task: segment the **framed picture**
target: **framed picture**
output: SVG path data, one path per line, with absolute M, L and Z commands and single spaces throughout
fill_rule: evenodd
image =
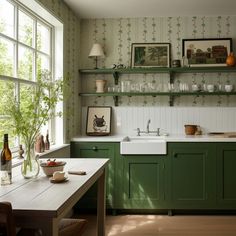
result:
M 170 43 L 134 43 L 132 44 L 131 53 L 131 67 L 133 68 L 142 67 L 140 68 L 160 67 L 170 67 Z
M 232 52 L 232 38 L 210 38 L 206 39 L 183 39 L 182 44 L 182 55 L 187 58 L 189 67 L 190 66 L 227 66 L 226 63 L 226 59 L 230 52 Z
M 105 106 L 89 106 L 87 110 L 87 114 L 86 133 L 87 135 L 96 136 L 102 136 L 109 135 L 111 131 L 111 111 L 112 111 L 111 107 Z

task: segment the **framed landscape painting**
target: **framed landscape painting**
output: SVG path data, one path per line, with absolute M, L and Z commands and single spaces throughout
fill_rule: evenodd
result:
M 132 44 L 131 53 L 131 67 L 134 68 L 140 68 L 161 67 L 170 67 L 170 43 L 134 43 Z
M 87 110 L 87 117 L 86 130 L 86 134 L 92 136 L 102 136 L 109 135 L 111 131 L 111 114 L 112 108 L 107 106 L 89 106 Z
M 206 39 L 183 39 L 182 44 L 182 55 L 187 58 L 188 62 L 188 65 L 192 67 L 197 66 L 201 67 L 202 66 L 226 66 L 226 59 L 228 55 L 232 52 L 232 38 L 210 38 Z

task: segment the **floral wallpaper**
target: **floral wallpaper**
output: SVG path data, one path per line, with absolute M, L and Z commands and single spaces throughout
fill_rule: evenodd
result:
M 38 0 L 43 6 L 51 11 L 55 16 L 61 20 L 64 25 L 64 76 L 70 75 L 71 81 L 70 89 L 71 95 L 68 101 L 65 105 L 64 109 L 65 121 L 65 131 L 66 133 L 65 142 L 67 142 L 79 132 L 79 124 L 80 120 L 79 111 L 78 85 L 79 53 L 80 55 L 79 44 L 80 21 L 77 17 L 72 11 L 63 1 L 59 0 Z
M 180 17 L 125 18 L 111 19 L 85 19 L 81 20 L 81 33 L 80 68 L 94 68 L 94 61 L 88 55 L 93 43 L 97 42 L 101 43 L 105 51 L 106 57 L 98 61 L 99 68 L 110 68 L 114 64 L 123 64 L 128 68 L 131 63 L 131 43 L 145 43 L 162 42 L 171 43 L 171 59 L 178 59 L 182 60 L 182 39 L 211 38 L 221 38 L 229 37 L 233 38 L 233 45 L 235 44 L 236 36 L 236 16 L 218 16 L 214 17 L 202 16 Z M 174 85 L 177 89 L 180 83 L 187 83 L 191 89 L 193 82 L 203 86 L 207 84 L 213 84 L 217 86 L 222 86 L 228 83 L 236 85 L 236 73 L 215 73 L 211 74 L 205 73 L 198 73 L 194 74 L 177 74 L 175 80 Z M 236 106 L 236 96 L 180 96 L 175 98 L 174 102 L 174 106 Z M 129 80 L 133 83 L 146 84 L 150 84 L 160 91 L 165 90 L 170 76 L 163 74 L 136 74 L 134 75 L 122 75 L 119 81 Z M 132 105 L 135 106 L 151 106 L 155 105 L 162 106 L 169 106 L 169 98 L 162 96 L 151 97 L 147 96 L 127 97 L 119 97 L 119 105 L 126 106 Z M 107 87 L 111 87 L 115 84 L 111 75 L 80 75 L 80 80 L 81 84 L 80 91 L 87 92 L 95 92 L 95 79 L 107 79 Z M 82 98 L 82 106 L 93 105 L 114 105 L 113 97 L 101 97 L 90 97 Z

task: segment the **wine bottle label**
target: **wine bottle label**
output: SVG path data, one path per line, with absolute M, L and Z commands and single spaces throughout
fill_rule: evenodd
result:
M 9 176 L 10 180 L 12 179 L 12 161 L 10 160 L 11 161 L 6 161 L 4 165 L 3 163 L 1 166 L 1 170 L 3 171 L 7 171 Z

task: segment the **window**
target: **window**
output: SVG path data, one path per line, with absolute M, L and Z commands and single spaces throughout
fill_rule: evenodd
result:
M 8 103 L 4 99 L 4 93 L 9 93 L 13 96 L 16 96 L 22 106 L 27 103 L 27 99 L 29 99 L 29 91 L 34 87 L 37 82 L 37 74 L 42 70 L 47 69 L 54 76 L 55 68 L 53 64 L 54 60 L 53 51 L 53 40 L 54 26 L 50 24 L 19 3 L 9 0 L 0 0 L 0 125 L 0 143 L 2 142 L 3 134 L 8 132 L 10 146 L 11 148 L 18 147 L 20 141 L 19 137 L 14 137 L 13 132 L 9 127 L 10 117 L 4 113 L 3 104 Z M 52 124 L 48 124 L 44 131 L 54 126 Z M 12 90 L 9 91 L 9 84 L 14 85 Z M 53 138 L 52 132 L 50 129 L 49 131 Z

